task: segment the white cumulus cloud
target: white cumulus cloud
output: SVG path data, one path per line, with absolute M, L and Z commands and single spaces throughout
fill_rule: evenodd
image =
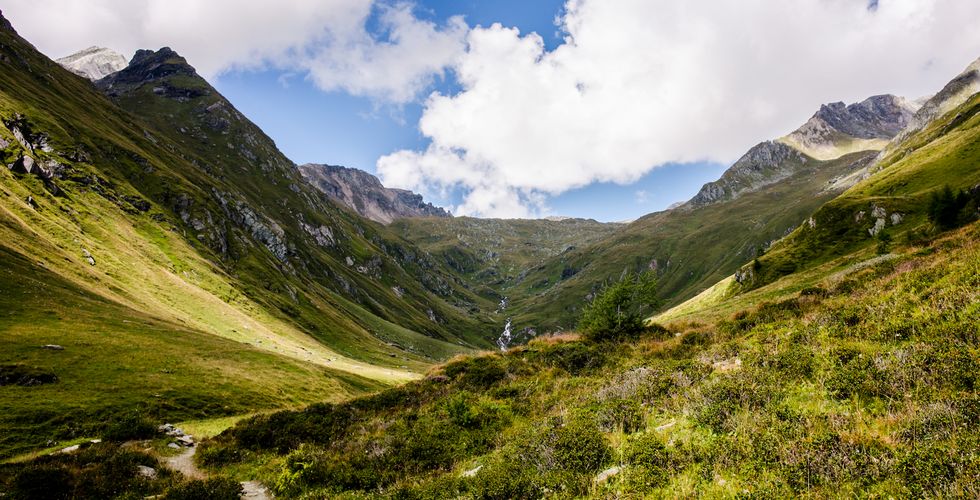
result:
M 515 217 L 537 215 L 547 197 L 601 180 L 629 184 L 662 163 L 705 160 L 731 161 L 756 142 L 784 134 L 803 123 L 821 102 L 854 101 L 883 92 L 915 97 L 933 92 L 980 54 L 980 3 L 972 0 L 881 0 L 874 10 L 863 0 L 802 0 L 790 2 L 755 0 L 700 2 L 665 0 L 568 0 L 562 22 L 567 38 L 556 49 L 547 51 L 540 37 L 497 24 L 469 31 L 466 51 L 453 66 L 463 90 L 453 95 L 432 94 L 426 102 L 419 130 L 432 141 L 424 151 L 399 151 L 379 159 L 376 167 L 385 184 L 428 192 L 460 189 L 466 193 L 456 214 Z
M 411 3 L 357 0 L 9 0 L 1 7 L 18 31 L 50 57 L 57 58 L 92 45 L 106 46 L 129 56 L 138 49 L 171 46 L 208 78 L 230 69 L 254 69 L 274 66 L 307 74 L 317 86 L 326 91 L 340 90 L 398 104 L 413 100 L 463 51 L 467 28 L 460 18 L 453 18 L 443 27 L 414 17 Z M 367 25 L 375 8 L 382 36 L 368 30 Z

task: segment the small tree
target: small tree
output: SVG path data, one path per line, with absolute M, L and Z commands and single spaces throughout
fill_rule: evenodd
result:
M 656 295 L 656 279 L 653 272 L 649 271 L 640 274 L 628 273 L 619 281 L 605 286 L 598 293 L 592 302 L 585 307 L 579 321 L 579 330 L 588 338 L 594 340 L 615 339 L 639 333 L 644 327 L 644 314 L 651 311 L 658 303 Z
M 947 185 L 938 192 L 934 192 L 931 197 L 928 209 L 929 220 L 940 230 L 948 230 L 970 222 L 975 214 L 975 203 L 971 204 L 973 198 L 969 192 L 962 190 L 955 192 Z

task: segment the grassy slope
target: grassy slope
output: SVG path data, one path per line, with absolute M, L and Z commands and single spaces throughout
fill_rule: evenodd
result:
M 838 194 L 825 189 L 831 179 L 856 169 L 855 163 L 866 161 L 872 153 L 865 152 L 849 155 L 830 162 L 810 161 L 792 177 L 734 199 L 688 210 L 675 210 L 651 214 L 625 227 L 611 237 L 553 259 L 528 277 L 526 295 L 515 301 L 515 325 L 537 325 L 551 328 L 571 326 L 588 294 L 605 280 L 616 279 L 626 270 L 657 269 L 660 293 L 667 305 L 676 304 L 706 289 L 754 257 L 766 246 L 802 222 L 813 210 Z M 573 277 L 561 280 L 561 271 L 569 267 L 579 270 Z M 537 283 L 553 283 L 553 286 L 533 286 Z
M 98 434 L 108 415 L 141 408 L 154 419 L 166 420 L 245 413 L 325 399 L 336 400 L 414 378 L 431 363 L 470 349 L 461 345 L 481 340 L 477 332 L 460 328 L 468 342 L 447 332 L 450 327 L 468 324 L 463 314 L 420 284 L 428 261 L 407 243 L 327 203 L 280 197 L 276 200 L 324 209 L 305 220 L 331 225 L 345 243 L 343 250 L 360 261 L 385 252 L 416 257 L 411 265 L 383 256 L 381 269 L 392 270 L 377 281 L 338 263 L 339 257 L 311 251 L 303 256 L 312 271 L 281 263 L 240 228 L 226 225 L 239 259 L 223 259 L 172 211 L 168 196 L 183 192 L 204 204 L 212 185 L 234 193 L 234 182 L 217 182 L 198 167 L 206 150 L 185 148 L 141 119 L 116 107 L 83 79 L 70 74 L 41 55 L 12 32 L 0 28 L 0 114 L 6 121 L 22 115 L 35 133 L 45 133 L 53 150 L 32 152 L 36 160 L 56 160 L 64 169 L 51 188 L 36 177 L 0 169 L 0 250 L 4 264 L 0 279 L 0 300 L 3 304 L 0 363 L 35 365 L 60 377 L 57 384 L 35 387 L 0 386 L 2 411 L 0 457 L 74 436 Z M 7 164 L 25 151 L 7 127 L 0 127 L 0 137 L 8 144 L 0 153 Z M 346 297 L 324 284 L 328 276 L 346 275 L 359 291 L 356 297 Z M 400 312 L 412 317 L 409 326 L 434 325 L 424 334 L 374 315 L 383 308 L 386 317 L 400 322 Z M 39 344 L 56 343 L 67 346 L 64 352 L 40 351 Z M 432 324 L 424 308 L 431 307 L 446 323 Z M 391 288 L 395 284 L 405 287 L 405 301 L 395 298 Z M 437 268 L 428 273 L 435 284 L 445 279 Z M 89 265 L 83 252 L 90 252 L 97 264 Z M 218 215 L 213 201 L 206 207 Z M 307 249 L 309 241 L 294 246 Z
M 815 226 L 802 225 L 772 248 L 751 271 L 755 276 L 742 286 L 747 289 L 764 285 L 796 270 L 828 262 L 872 244 L 875 238 L 868 232 L 877 221 L 873 214 L 876 207 L 885 212 L 885 231 L 895 239 L 914 239 L 927 230 L 926 212 L 930 196 L 945 185 L 955 189 L 972 188 L 980 183 L 980 95 L 975 95 L 961 105 L 894 147 L 891 153 L 875 164 L 875 173 L 816 211 L 813 216 Z M 897 225 L 893 222 L 892 215 L 898 213 L 901 218 Z
M 480 219 L 465 217 L 451 218 L 414 218 L 394 221 L 389 227 L 436 257 L 442 259 L 453 269 L 469 281 L 472 287 L 498 300 L 509 295 L 522 285 L 526 275 L 549 259 L 600 240 L 614 233 L 623 225 L 582 219 L 548 220 L 509 219 Z
M 468 358 L 448 364 L 427 379 L 366 399 L 244 421 L 204 447 L 200 457 L 219 471 L 238 474 L 259 473 L 282 494 L 325 496 L 358 489 L 373 497 L 416 498 L 507 498 L 539 495 L 550 490 L 553 496 L 779 496 L 976 496 L 979 492 L 980 401 L 976 393 L 980 353 L 976 326 L 980 321 L 980 225 L 975 224 L 923 246 L 901 247 L 892 258 L 817 282 L 821 287 L 716 320 L 709 317 L 673 324 L 668 338 L 653 333 L 633 343 L 593 344 L 566 338 L 535 342 L 502 355 Z M 599 471 L 618 465 L 624 470 L 600 485 L 592 481 Z

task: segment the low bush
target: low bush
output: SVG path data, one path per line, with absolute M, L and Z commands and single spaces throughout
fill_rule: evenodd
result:
M 956 478 L 958 462 L 956 457 L 952 455 L 950 450 L 941 445 L 914 447 L 901 459 L 898 465 L 898 471 L 902 479 L 913 494 L 918 497 L 927 496 L 942 496 L 943 489 Z
M 110 441 L 121 442 L 132 440 L 145 439 L 151 438 L 159 434 L 158 426 L 152 421 L 138 413 L 129 413 L 110 421 L 103 432 L 103 438 Z
M 623 453 L 623 463 L 628 467 L 627 478 L 627 484 L 631 489 L 642 490 L 659 487 L 666 484 L 671 474 L 670 460 L 666 446 L 658 436 L 652 433 L 643 433 L 632 437 L 627 443 Z
M 460 385 L 472 389 L 485 390 L 507 377 L 507 370 L 503 359 L 498 355 L 484 355 L 486 356 L 469 357 L 449 363 L 442 369 L 445 375 L 458 381 Z
M 192 480 L 188 482 L 180 484 L 168 490 L 162 497 L 165 500 L 240 500 L 243 490 L 241 484 L 234 480 L 229 478 L 211 478 L 202 480 Z
M 534 350 L 529 351 L 528 358 L 534 362 L 540 363 L 553 367 L 562 369 L 573 375 L 579 374 L 602 367 L 606 361 L 605 349 L 599 345 L 581 342 L 563 342 L 552 344 L 547 344 L 540 346 L 535 346 Z

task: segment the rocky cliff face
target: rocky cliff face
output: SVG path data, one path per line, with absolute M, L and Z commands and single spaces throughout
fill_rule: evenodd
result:
M 917 106 L 904 98 L 891 95 L 878 95 L 850 105 L 839 102 L 823 105 L 805 124 L 789 135 L 780 139 L 761 143 L 752 148 L 716 181 L 704 185 L 697 195 L 681 207 L 688 209 L 737 198 L 741 195 L 778 182 L 791 176 L 811 160 L 830 161 L 855 152 L 881 150 L 911 123 Z
M 122 55 L 110 49 L 93 46 L 65 57 L 55 60 L 58 64 L 78 75 L 94 81 L 98 80 L 122 70 L 128 65 L 127 59 Z
M 839 102 L 823 105 L 804 125 L 780 140 L 816 159 L 827 160 L 858 151 L 882 149 L 887 142 L 901 132 L 908 124 L 917 108 L 913 103 L 901 97 L 890 95 L 878 95 L 850 105 Z
M 452 217 L 447 211 L 424 201 L 422 196 L 407 190 L 385 188 L 375 176 L 361 170 L 338 166 L 315 164 L 305 164 L 298 167 L 303 176 L 313 185 L 333 199 L 349 207 L 362 216 L 387 225 L 396 219 L 408 217 Z
M 715 202 L 737 198 L 741 194 L 775 183 L 793 174 L 797 169 L 808 161 L 807 157 L 798 150 L 779 142 L 769 141 L 758 144 L 752 148 L 729 169 L 722 176 L 718 181 L 705 184 L 699 192 L 686 204 L 689 208 L 707 205 Z

